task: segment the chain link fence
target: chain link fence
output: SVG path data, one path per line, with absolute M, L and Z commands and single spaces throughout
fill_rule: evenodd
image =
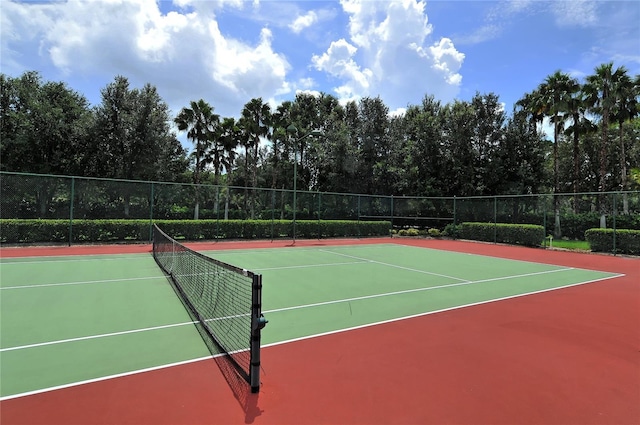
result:
M 591 228 L 628 229 L 640 230 L 640 191 L 596 193 L 520 195 L 481 197 L 403 197 L 299 191 L 191 184 L 131 181 L 107 179 L 0 172 L 0 219 L 49 219 L 68 220 L 70 244 L 74 220 L 139 219 L 149 220 L 149 230 L 154 220 L 180 220 L 197 219 L 220 220 L 264 220 L 281 221 L 336 220 L 365 221 L 389 220 L 394 228 L 446 229 L 448 225 L 457 225 L 464 222 L 531 224 L 544 226 L 545 234 L 553 237 L 583 240 L 585 231 Z

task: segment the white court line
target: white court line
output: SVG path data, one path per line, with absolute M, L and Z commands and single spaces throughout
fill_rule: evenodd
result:
M 572 287 L 625 276 L 623 273 L 610 276 L 573 284 L 525 293 L 494 299 L 472 303 L 406 316 L 348 328 L 325 332 L 307 336 L 262 345 L 261 348 L 266 348 L 295 342 L 325 336 L 386 324 L 459 309 L 522 297 Z M 119 378 L 182 365 L 208 360 L 224 354 L 213 356 L 206 356 L 168 364 L 131 371 L 87 380 L 20 393 L 0 397 L 0 401 L 8 400 L 77 386 Z
M 487 282 L 497 281 L 553 273 L 565 271 L 574 270 L 574 268 L 559 269 L 493 278 L 434 286 L 410 289 L 385 293 L 362 296 L 316 303 L 287 307 L 263 311 L 264 314 L 267 314 L 307 308 L 348 302 L 369 299 L 433 290 Z M 127 334 L 192 324 L 197 322 L 183 322 L 183 323 L 138 329 L 76 338 L 46 342 L 0 349 L 0 352 L 10 351 L 63 343 Z M 228 316 L 207 320 L 210 321 L 224 320 L 248 316 L 248 314 L 240 314 Z
M 7 290 L 49 287 L 88 284 L 104 283 L 117 282 L 122 282 L 138 280 L 157 279 L 164 279 L 167 277 L 163 275 L 164 276 L 157 276 L 133 278 L 114 279 L 85 281 L 42 284 L 27 285 L 0 287 L 0 290 Z M 288 266 L 252 269 L 254 271 L 267 271 L 282 270 L 300 268 L 323 267 L 347 265 L 368 263 L 370 261 L 357 261 L 353 262 L 336 263 L 314 264 L 310 265 Z M 178 276 L 197 276 L 200 274 L 186 274 Z
M 103 258 L 99 255 L 86 255 L 76 256 L 79 258 L 68 258 L 71 256 L 51 256 L 31 257 L 5 257 L 5 261 L 0 258 L 0 266 L 11 265 L 31 264 L 60 263 L 76 262 L 103 261 L 141 260 L 141 257 L 148 258 L 152 258 L 149 253 L 132 253 L 130 254 L 105 254 Z M 13 261 L 18 258 L 31 258 L 48 259 L 46 260 Z M 114 258 L 113 255 L 119 255 L 123 257 Z
M 461 305 L 405 316 L 347 328 L 335 330 L 307 336 L 261 345 L 261 348 L 271 347 L 313 338 L 345 332 L 369 327 L 411 319 L 444 312 L 501 301 L 533 295 L 592 283 L 626 276 L 623 274 L 617 274 L 610 276 L 604 277 L 583 282 L 576 283 L 524 293 L 498 298 L 482 301 Z
M 36 343 L 27 345 L 10 347 L 0 349 L 0 352 L 5 352 L 38 347 L 86 340 L 95 339 L 106 337 L 122 335 L 169 328 L 190 325 L 197 323 L 193 321 L 152 327 L 142 328 L 125 331 L 114 332 L 110 333 L 86 336 L 46 342 L 40 343 Z
M 68 282 L 58 283 L 42 284 L 26 285 L 18 286 L 0 287 L 0 290 L 37 288 L 44 287 L 66 286 L 71 285 L 94 284 L 98 283 L 121 282 L 139 280 L 162 279 L 167 279 L 164 275 L 162 276 L 153 276 L 149 277 L 129 278 L 118 279 L 98 280 L 88 281 Z
M 559 269 L 538 272 L 534 272 L 525 274 L 508 276 L 472 281 L 467 281 L 458 283 L 446 284 L 437 286 L 417 288 L 378 294 L 350 298 L 316 303 L 298 306 L 286 307 L 262 312 L 265 313 L 269 313 L 313 307 L 354 301 L 368 299 L 426 291 L 475 284 L 503 280 L 539 275 L 564 271 L 574 270 L 574 268 L 565 268 Z
M 264 314 L 328 305 L 348 302 L 369 299 L 433 290 L 473 284 L 511 279 L 572 270 L 574 268 L 563 268 L 554 270 L 516 275 L 472 281 L 448 284 L 430 287 L 417 288 L 405 290 L 336 300 L 282 308 L 263 311 Z M 6 348 L 0 349 L 0 352 L 11 351 L 70 342 L 113 336 L 167 328 L 192 324 L 197 323 L 192 321 L 175 324 L 124 331 L 60 340 Z M 213 319 L 209 319 L 210 321 L 223 320 L 247 316 L 247 314 L 240 314 Z
M 178 362 L 126 372 L 106 376 L 97 378 L 80 381 L 41 389 L 0 397 L 0 401 L 4 401 L 27 396 L 58 390 L 93 383 L 128 376 L 147 372 L 169 368 L 211 359 L 220 355 L 214 356 L 206 356 Z
M 354 256 L 350 255 L 327 250 L 322 249 L 319 251 L 323 252 L 345 257 L 363 261 L 366 262 L 378 264 L 400 269 L 410 271 L 447 278 L 464 282 L 469 282 L 468 280 L 446 275 L 442 274 L 435 273 L 422 270 L 410 268 L 389 263 L 382 262 L 361 257 Z
M 252 269 L 252 271 L 266 271 L 281 270 L 303 268 L 323 267 L 349 265 L 370 263 L 368 261 L 354 261 L 350 262 L 334 263 L 312 264 L 306 265 L 284 266 L 267 268 L 260 268 Z

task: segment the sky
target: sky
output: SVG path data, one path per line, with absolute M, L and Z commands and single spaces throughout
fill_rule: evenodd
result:
M 39 71 L 45 81 L 61 81 L 85 96 L 94 107 L 101 102 L 100 91 L 118 75 L 127 77 L 133 89 L 148 83 L 156 87 L 175 115 L 192 100 L 205 99 L 222 117 L 238 117 L 244 104 L 257 96 L 275 106 L 301 92 L 332 94 L 343 102 L 379 96 L 393 113 L 400 113 L 409 105 L 419 105 L 425 95 L 432 95 L 443 103 L 471 99 L 476 92 L 497 94 L 509 114 L 515 102 L 542 83 L 546 77 L 559 69 L 581 80 L 601 64 L 612 61 L 616 67 L 624 65 L 632 75 L 640 74 L 640 1 L 551 1 L 533 0 L 501 1 L 337 0 L 333 1 L 235 0 L 102 0 L 26 1 L 0 0 L 0 72 L 13 77 L 32 70 Z

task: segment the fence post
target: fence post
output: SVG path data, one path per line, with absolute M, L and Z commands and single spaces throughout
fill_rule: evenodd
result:
M 75 178 L 71 176 L 71 187 L 70 202 L 69 225 L 69 240 L 68 245 L 71 246 L 73 238 L 73 214 L 74 206 L 75 184 Z
M 614 256 L 617 255 L 616 242 L 617 231 L 616 228 L 616 208 L 617 210 L 616 202 L 617 198 L 616 193 L 613 193 L 613 210 L 612 215 L 613 237 L 613 252 Z
M 543 202 L 543 219 L 544 239 L 544 246 L 546 249 L 547 233 L 547 222 L 546 203 L 546 199 L 544 199 Z
M 274 230 L 275 210 L 275 193 L 276 193 L 274 188 L 272 188 L 271 191 L 271 209 L 272 213 L 271 222 L 271 241 L 275 240 L 274 239 Z
M 220 207 L 220 185 L 216 186 L 216 222 L 215 239 L 216 243 L 219 239 L 219 225 L 220 217 L 219 219 Z
M 390 206 L 390 214 L 391 228 L 393 231 L 393 227 L 394 209 L 394 197 L 395 196 L 391 195 L 390 200 L 391 205 Z
M 360 217 L 361 211 L 360 213 L 361 203 L 361 196 L 362 195 L 358 194 L 357 210 L 358 217 L 357 222 L 357 233 L 358 239 L 360 236 Z
M 494 243 L 497 243 L 497 196 L 494 196 Z
M 150 212 L 149 231 L 149 242 L 153 242 L 153 217 L 154 195 L 154 184 L 152 181 L 150 184 L 150 196 L 149 200 L 150 204 Z
M 455 195 L 454 194 L 453 203 L 453 223 L 454 227 L 457 226 L 457 213 L 456 209 L 457 205 L 457 200 Z
M 322 194 L 319 190 L 318 192 L 318 213 L 317 211 L 318 219 L 318 239 L 319 241 L 322 237 L 322 233 L 321 214 L 321 204 L 322 206 L 321 200 Z

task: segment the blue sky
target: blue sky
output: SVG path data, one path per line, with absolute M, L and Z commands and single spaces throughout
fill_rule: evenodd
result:
M 205 99 L 222 116 L 238 116 L 244 104 L 256 96 L 274 104 L 293 99 L 297 91 L 324 92 L 343 100 L 380 96 L 393 112 L 419 102 L 427 93 L 446 103 L 455 99 L 468 100 L 477 92 L 498 94 L 508 113 L 516 101 L 558 69 L 581 79 L 598 65 L 610 61 L 628 68 L 632 75 L 640 74 L 640 1 L 490 1 L 344 0 L 340 1 L 220 0 L 77 0 L 48 2 L 0 0 L 0 72 L 15 77 L 28 70 L 38 70 L 46 80 L 63 81 L 86 96 L 93 105 L 100 103 L 100 91 L 119 74 L 128 78 L 133 88 L 148 83 L 156 86 L 174 114 L 192 100 Z

